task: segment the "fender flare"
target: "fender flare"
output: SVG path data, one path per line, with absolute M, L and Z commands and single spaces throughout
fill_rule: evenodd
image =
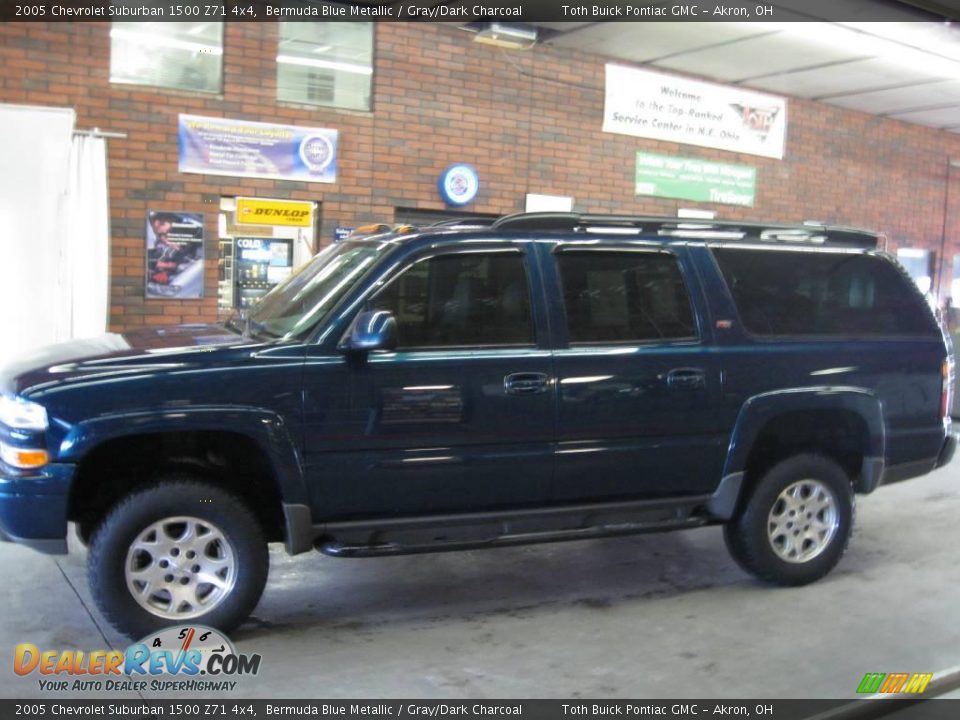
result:
M 291 430 L 282 416 L 266 409 L 253 407 L 208 405 L 185 408 L 130 411 L 91 418 L 72 426 L 60 444 L 58 461 L 77 464 L 93 450 L 106 442 L 131 436 L 155 433 L 190 431 L 209 431 L 232 432 L 247 437 L 256 444 L 269 460 L 282 502 L 308 505 L 309 501 L 304 478 L 302 456 Z
M 861 473 L 856 486 L 857 492 L 870 493 L 881 483 L 884 466 L 886 436 L 882 401 L 870 390 L 852 386 L 819 386 L 782 389 L 751 396 L 741 406 L 730 438 L 721 482 L 708 505 L 711 514 L 720 519 L 729 519 L 733 514 L 740 498 L 748 458 L 758 436 L 767 424 L 779 416 L 793 412 L 813 410 L 843 410 L 853 412 L 864 421 L 867 429 L 867 436 Z

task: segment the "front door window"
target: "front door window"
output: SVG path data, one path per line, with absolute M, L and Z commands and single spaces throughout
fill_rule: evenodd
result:
M 534 344 L 534 326 L 531 313 L 529 289 L 522 254 L 513 252 L 500 252 L 442 255 L 420 261 L 394 280 L 375 300 L 376 309 L 389 310 L 397 319 L 399 346 L 402 350 L 459 347 L 487 347 Z

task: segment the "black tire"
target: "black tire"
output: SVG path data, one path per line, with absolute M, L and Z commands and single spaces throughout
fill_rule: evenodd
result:
M 183 474 L 177 474 L 129 495 L 113 507 L 92 532 L 88 562 L 88 580 L 92 596 L 103 614 L 117 630 L 136 639 L 169 625 L 200 624 L 227 631 L 238 625 L 252 612 L 259 600 L 266 582 L 269 564 L 267 545 L 259 522 L 244 502 L 225 490 Z M 222 592 L 222 597 L 207 610 L 198 602 L 197 615 L 182 619 L 149 610 L 136 600 L 127 582 L 126 568 L 131 545 L 154 523 L 176 517 L 197 518 L 198 533 L 209 527 L 202 523 L 208 523 L 222 534 L 232 555 L 231 588 Z M 183 566 L 170 570 L 177 573 L 177 580 L 203 584 L 191 571 L 197 566 L 181 560 Z M 178 548 L 164 555 L 164 562 L 169 563 L 172 552 L 185 559 Z M 200 598 L 202 587 L 198 584 L 193 598 Z M 216 592 L 211 584 L 205 584 L 202 589 Z M 223 546 L 214 541 L 211 547 L 215 550 Z M 171 605 L 174 596 L 168 595 Z
M 782 461 L 768 470 L 753 487 L 748 496 L 743 499 L 736 515 L 724 528 L 725 541 L 732 556 L 743 569 L 764 581 L 786 586 L 799 586 L 818 580 L 834 568 L 847 548 L 851 534 L 854 516 L 854 496 L 850 481 L 843 469 L 831 459 L 816 454 L 801 454 Z M 806 540 L 801 547 L 785 545 L 791 540 L 786 535 L 805 532 L 804 519 L 786 531 L 786 521 L 796 518 L 781 515 L 784 521 L 772 539 L 768 523 L 775 506 L 779 513 L 787 508 L 779 498 L 783 492 L 804 479 L 816 481 L 832 495 L 835 509 L 832 535 L 824 531 L 822 546 L 817 555 L 812 555 L 812 549 L 817 547 L 817 540 Z M 800 549 L 805 547 L 812 556 L 804 560 Z M 786 559 L 781 554 L 794 552 L 793 562 Z M 811 486 L 799 486 L 801 491 Z M 775 549 L 775 541 L 780 550 Z

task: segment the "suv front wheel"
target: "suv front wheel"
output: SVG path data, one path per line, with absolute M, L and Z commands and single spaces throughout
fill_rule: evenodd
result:
M 257 604 L 265 584 L 269 564 L 267 548 L 260 526 L 252 512 L 240 499 L 218 487 L 179 474 L 128 496 L 110 511 L 92 534 L 88 564 L 88 578 L 91 592 L 101 611 L 117 629 L 136 638 L 171 624 L 198 623 L 226 631 L 243 621 Z
M 810 583 L 824 576 L 838 563 L 848 544 L 853 524 L 854 496 L 850 481 L 843 469 L 831 459 L 815 454 L 803 454 L 792 457 L 773 466 L 758 481 L 737 514 L 723 529 L 728 549 L 741 567 L 761 579 L 782 585 L 795 586 Z

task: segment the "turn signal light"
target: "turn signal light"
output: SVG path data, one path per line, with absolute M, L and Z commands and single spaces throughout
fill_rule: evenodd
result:
M 21 448 L 0 443 L 0 459 L 9 466 L 19 469 L 34 469 L 42 467 L 49 463 L 49 455 L 46 450 L 31 448 Z

